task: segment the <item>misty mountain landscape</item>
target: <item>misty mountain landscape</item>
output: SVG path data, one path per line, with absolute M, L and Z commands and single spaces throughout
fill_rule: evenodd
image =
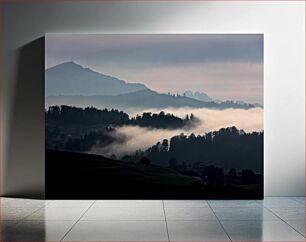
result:
M 247 199 L 263 197 L 263 145 L 262 66 L 260 36 L 226 35 L 119 35 L 81 35 L 49 35 L 46 44 L 45 95 L 45 143 L 46 197 L 50 199 L 114 199 L 199 199 L 210 198 Z M 248 48 L 239 49 L 242 43 Z M 259 49 L 251 50 L 254 46 Z
M 59 105 L 65 104 L 66 105 L 81 107 L 93 106 L 101 108 L 111 108 L 131 110 L 134 109 L 162 108 L 173 107 L 177 108 L 184 107 L 221 109 L 232 108 L 244 109 L 255 108 L 253 104 L 230 101 L 217 102 L 204 93 L 194 92 L 188 91 L 183 94 L 164 94 L 148 89 L 145 85 L 136 83 L 127 83 L 114 77 L 107 76 L 93 71 L 89 68 L 85 68 L 73 62 L 66 62 L 46 70 L 46 106 Z

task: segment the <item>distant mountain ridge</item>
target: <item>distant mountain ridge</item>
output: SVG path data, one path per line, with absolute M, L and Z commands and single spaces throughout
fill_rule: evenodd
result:
M 187 91 L 186 91 L 182 94 L 185 95 L 187 97 L 202 101 L 207 102 L 215 101 L 214 99 L 209 96 L 205 93 L 204 92 L 200 92 L 196 91 L 197 92 L 193 92 L 189 90 Z
M 220 109 L 233 108 L 247 109 L 257 107 L 252 104 L 241 102 L 214 100 L 206 94 L 202 92 L 195 92 L 187 91 L 182 95 L 175 95 L 159 93 L 148 88 L 144 85 L 139 83 L 129 83 L 114 77 L 105 75 L 94 71 L 88 68 L 85 68 L 80 65 L 73 62 L 66 62 L 50 68 L 45 71 L 46 87 L 46 107 L 57 105 L 67 105 L 81 107 L 94 106 L 98 108 L 114 108 L 122 110 L 144 109 L 153 108 L 162 109 L 170 107 L 177 108 L 183 107 Z
M 45 71 L 46 87 L 46 96 L 55 95 L 84 95 L 88 96 L 97 95 L 116 95 L 148 89 L 145 85 L 138 83 L 128 83 L 124 81 L 117 78 L 99 73 L 92 70 L 88 68 L 85 68 L 80 65 L 73 62 L 66 62 L 50 68 Z
M 113 108 L 121 110 L 146 109 L 154 108 L 158 109 L 162 109 L 170 107 L 177 108 L 185 107 L 198 108 L 224 109 L 229 108 L 236 108 L 245 109 L 254 108 L 254 105 L 250 104 L 240 104 L 230 101 L 223 102 L 219 103 L 213 102 L 205 102 L 183 96 L 175 96 L 167 94 L 161 94 L 151 90 L 147 89 L 148 90 L 142 90 L 130 93 L 122 94 L 114 96 L 108 95 L 102 95 L 88 96 L 76 95 L 66 96 L 62 95 L 56 96 L 50 96 L 46 97 L 46 106 L 58 105 L 62 105 L 62 104 L 71 106 L 82 107 L 93 106 L 99 108 L 107 108 L 111 109 Z

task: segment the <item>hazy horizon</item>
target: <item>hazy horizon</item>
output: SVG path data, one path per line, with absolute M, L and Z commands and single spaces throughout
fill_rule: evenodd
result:
M 112 76 L 130 83 L 141 83 L 153 90 L 163 93 L 182 93 L 188 90 L 204 92 L 215 99 L 226 100 L 239 100 L 251 103 L 263 104 L 263 35 L 259 34 L 126 34 L 46 34 L 46 69 L 64 62 L 71 61 L 103 74 Z

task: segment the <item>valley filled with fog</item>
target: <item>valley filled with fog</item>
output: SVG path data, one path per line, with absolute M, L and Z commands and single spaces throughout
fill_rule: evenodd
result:
M 147 127 L 125 125 L 117 128 L 110 134 L 119 142 L 115 142 L 108 146 L 101 147 L 97 146 L 88 151 L 90 153 L 109 156 L 115 154 L 119 157 L 129 154 L 135 153 L 138 150 L 145 150 L 158 142 L 160 142 L 164 139 L 169 139 L 172 137 L 183 133 L 188 136 L 192 134 L 199 135 L 203 135 L 208 132 L 213 131 L 217 131 L 222 128 L 230 127 L 234 126 L 247 132 L 263 132 L 263 108 L 241 109 L 233 109 L 217 110 L 202 108 L 195 109 L 187 108 L 181 108 L 177 109 L 173 108 L 163 109 L 164 113 L 170 113 L 181 118 L 186 118 L 186 115 L 190 116 L 192 113 L 198 121 L 193 126 L 176 129 L 162 129 Z M 135 117 L 142 113 L 159 113 L 161 110 L 152 109 L 148 109 L 141 112 L 130 112 L 130 117 Z

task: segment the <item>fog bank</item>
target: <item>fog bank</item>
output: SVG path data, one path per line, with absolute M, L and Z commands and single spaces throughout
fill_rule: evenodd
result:
M 222 128 L 235 126 L 239 129 L 242 129 L 246 132 L 259 131 L 263 131 L 263 109 L 259 108 L 255 108 L 246 110 L 242 109 L 237 109 L 215 110 L 203 108 L 199 109 L 182 108 L 176 109 L 170 108 L 168 109 L 162 109 L 166 113 L 171 113 L 179 117 L 184 118 L 192 113 L 200 120 L 198 125 L 189 129 L 177 129 L 173 130 L 165 129 L 154 129 L 135 126 L 124 126 L 120 127 L 114 132 L 112 134 L 115 138 L 119 137 L 119 141 L 107 147 L 102 148 L 98 147 L 93 148 L 90 152 L 91 153 L 108 156 L 114 154 L 118 157 L 128 154 L 133 154 L 137 149 L 145 150 L 163 139 L 168 139 L 181 133 L 188 135 L 192 133 L 196 135 L 203 135 L 208 132 L 212 131 L 216 131 Z M 135 113 L 130 113 L 130 116 L 135 116 L 144 112 L 159 113 L 161 110 L 150 109 Z

